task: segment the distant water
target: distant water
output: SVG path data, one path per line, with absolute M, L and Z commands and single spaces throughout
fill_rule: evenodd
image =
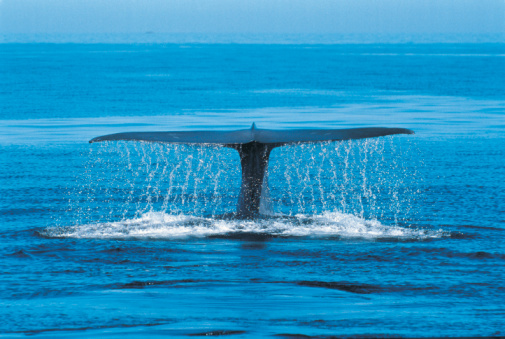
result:
M 0 43 L 0 272 L 0 336 L 82 337 L 227 335 L 232 338 L 269 337 L 373 337 L 504 336 L 505 310 L 505 166 L 505 45 L 500 43 L 352 44 L 232 44 L 178 43 L 120 44 Z M 259 128 L 343 128 L 375 126 L 412 128 L 417 134 L 364 140 L 283 147 L 272 152 L 268 175 L 269 195 L 263 202 L 265 217 L 252 221 L 230 219 L 240 188 L 239 156 L 232 149 L 119 142 L 87 144 L 92 137 L 121 131 L 247 129 L 254 121 Z
M 143 33 L 44 33 L 40 34 L 28 33 L 0 33 L 0 43 L 72 43 L 129 44 L 264 44 L 288 44 L 303 45 L 322 44 L 326 45 L 337 44 L 422 44 L 428 43 L 449 44 L 454 43 L 458 44 L 465 43 L 479 44 L 486 43 L 505 43 L 505 33 L 388 33 L 289 33 L 212 33 L 208 34 L 200 33 L 165 33 L 148 31 Z

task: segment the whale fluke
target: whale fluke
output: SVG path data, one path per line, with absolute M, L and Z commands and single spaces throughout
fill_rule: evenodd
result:
M 189 144 L 228 145 L 234 145 L 245 144 L 251 142 L 256 142 L 264 144 L 275 144 L 279 145 L 313 142 L 336 141 L 377 137 L 398 134 L 414 134 L 412 130 L 401 128 L 389 128 L 377 127 L 342 129 L 309 129 L 279 130 L 257 129 L 254 123 L 250 129 L 230 131 L 185 131 L 163 132 L 131 132 L 111 134 L 94 138 L 88 142 L 92 143 L 104 141 L 136 141 L 166 143 Z
M 389 128 L 377 127 L 342 129 L 313 129 L 279 130 L 257 129 L 254 122 L 250 129 L 231 131 L 185 131 L 163 132 L 129 132 L 112 134 L 93 138 L 90 143 L 106 141 L 133 141 L 180 144 L 193 144 L 215 146 L 215 145 L 232 148 L 238 151 L 241 160 L 242 176 L 241 189 L 237 206 L 237 217 L 244 218 L 252 218 L 258 215 L 264 177 L 268 166 L 269 157 L 273 148 L 285 145 L 293 144 L 338 141 L 369 138 L 399 134 L 414 134 L 412 130 L 401 128 Z

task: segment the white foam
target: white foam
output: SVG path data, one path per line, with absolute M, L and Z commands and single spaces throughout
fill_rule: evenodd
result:
M 418 240 L 443 237 L 445 233 L 441 230 L 437 231 L 391 225 L 385 225 L 376 220 L 367 220 L 353 215 L 336 212 L 328 212 L 318 215 L 297 215 L 293 217 L 287 217 L 279 216 L 254 220 L 240 220 L 198 217 L 187 215 L 174 215 L 161 212 L 149 212 L 138 218 L 119 221 L 80 225 L 64 227 L 50 227 L 41 232 L 44 236 L 62 238 L 109 239 L 177 239 L 184 238 L 235 235 L 243 233 L 287 237 L 308 237 L 321 238 L 328 237 L 374 239 L 388 238 L 401 239 L 414 239 Z

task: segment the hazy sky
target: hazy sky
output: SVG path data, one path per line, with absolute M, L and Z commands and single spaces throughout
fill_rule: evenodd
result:
M 146 32 L 199 33 L 403 33 L 505 33 L 505 0 L 305 0 L 103 0 L 0 0 L 0 33 L 123 33 Z

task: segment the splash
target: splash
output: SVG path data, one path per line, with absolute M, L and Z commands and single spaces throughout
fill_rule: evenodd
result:
M 112 222 L 95 223 L 64 227 L 50 227 L 41 232 L 42 236 L 54 238 L 107 239 L 114 239 L 129 240 L 138 239 L 153 240 L 216 237 L 240 237 L 240 235 L 260 235 L 270 237 L 300 237 L 323 238 L 362 239 L 370 240 L 381 239 L 406 240 L 424 240 L 432 238 L 440 238 L 448 235 L 441 231 L 437 231 L 398 226 L 387 226 L 376 220 L 367 220 L 354 215 L 337 212 L 327 212 L 317 215 L 307 215 L 301 214 L 291 217 L 279 215 L 255 220 L 238 220 L 226 218 L 202 217 L 180 214 L 174 215 L 161 212 L 148 212 L 136 218 Z

